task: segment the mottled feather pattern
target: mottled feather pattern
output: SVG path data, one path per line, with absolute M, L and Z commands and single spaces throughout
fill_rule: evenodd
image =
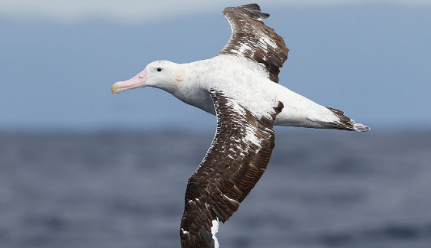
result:
M 278 84 L 280 69 L 287 58 L 289 50 L 280 36 L 271 28 L 265 25 L 261 20 L 268 18 L 270 14 L 262 13 L 257 3 L 224 8 L 223 14 L 229 22 L 232 30 L 231 38 L 218 55 L 212 58 L 183 64 L 166 61 L 154 61 L 132 79 L 115 83 L 111 89 L 114 94 L 139 87 L 155 87 L 165 90 L 184 102 L 215 115 L 217 119 L 216 134 L 206 155 L 193 175 L 189 178 L 185 196 L 185 205 L 180 228 L 181 248 L 218 248 L 218 241 L 216 237 L 220 221 L 225 223 L 238 209 L 240 204 L 254 187 L 266 169 L 274 146 L 274 136 L 273 125 L 338 129 L 362 132 L 370 130 L 367 126 L 355 122 L 339 110 L 322 106 Z
M 328 107 L 325 108 L 329 109 L 338 119 L 338 120 L 333 122 L 333 128 L 350 131 L 362 132 L 366 132 L 370 130 L 370 128 L 360 123 L 357 123 L 353 120 L 345 115 L 343 111 L 336 109 Z
M 212 221 L 215 220 L 224 222 L 230 218 L 263 174 L 269 161 L 274 145 L 274 133 L 272 129 L 275 117 L 283 108 L 281 102 L 275 109 L 269 109 L 268 112 L 272 112 L 271 119 L 265 118 L 257 119 L 248 110 L 218 91 L 212 90 L 210 93 L 215 106 L 217 118 L 217 131 L 211 146 L 201 164 L 194 174 L 189 179 L 185 197 L 185 207 L 180 230 L 182 248 L 195 248 L 214 247 L 215 243 L 211 233 Z
M 279 81 L 278 76 L 280 72 L 280 69 L 287 58 L 289 49 L 286 46 L 282 37 L 277 34 L 273 29 L 265 25 L 261 20 L 269 17 L 269 14 L 263 13 L 260 12 L 260 7 L 256 4 L 250 4 L 236 7 L 228 7 L 224 9 L 223 13 L 230 23 L 232 30 L 231 38 L 219 54 L 227 54 L 244 57 L 260 64 L 265 67 L 269 74 L 269 79 L 277 83 Z

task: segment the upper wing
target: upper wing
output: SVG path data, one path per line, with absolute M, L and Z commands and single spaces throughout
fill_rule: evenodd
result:
M 232 33 L 229 41 L 219 54 L 233 54 L 242 56 L 246 58 L 254 60 L 258 63 L 262 63 L 269 74 L 269 79 L 277 83 L 278 83 L 278 75 L 283 64 L 287 58 L 289 49 L 286 46 L 282 37 L 278 35 L 273 29 L 267 26 L 260 20 L 268 18 L 270 14 L 261 13 L 259 5 L 255 4 L 249 4 L 235 7 L 228 7 L 224 9 L 223 13 L 231 25 Z
M 255 117 L 246 109 L 233 100 L 224 96 L 221 92 L 211 91 L 211 96 L 215 106 L 217 118 L 217 131 L 211 146 L 197 170 L 189 179 L 185 196 L 185 209 L 182 217 L 180 233 L 182 248 L 193 248 L 218 247 L 218 243 L 214 233 L 218 230 L 218 221 L 224 222 L 230 218 L 263 174 L 269 161 L 274 145 L 273 123 L 276 115 L 283 109 L 281 101 L 278 107 L 268 110 L 273 119 L 259 119 Z

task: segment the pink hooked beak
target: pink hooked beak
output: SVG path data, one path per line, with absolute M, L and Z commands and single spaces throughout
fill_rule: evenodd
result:
M 147 69 L 144 69 L 143 71 L 137 74 L 137 75 L 130 79 L 125 81 L 121 81 L 114 84 L 113 85 L 111 89 L 114 95 L 124 91 L 137 88 L 144 87 L 146 86 L 146 82 L 148 78 L 146 74 L 147 74 Z

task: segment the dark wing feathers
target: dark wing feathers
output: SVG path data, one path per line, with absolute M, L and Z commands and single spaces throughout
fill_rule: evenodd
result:
M 224 222 L 230 218 L 261 177 L 265 170 L 270 158 L 274 144 L 274 133 L 272 129 L 275 117 L 283 108 L 282 102 L 273 112 L 272 118 L 257 118 L 234 100 L 224 96 L 222 92 L 211 90 L 211 96 L 216 110 L 217 120 L 217 131 L 211 146 L 197 170 L 189 179 L 185 196 L 185 207 L 180 228 L 181 244 L 183 248 L 208 248 L 216 246 L 212 231 L 214 221 L 220 221 Z M 232 30 L 232 36 L 219 55 L 230 54 L 244 57 L 260 64 L 267 70 L 269 79 L 278 83 L 278 75 L 289 51 L 282 38 L 275 33 L 273 29 L 268 27 L 259 20 L 268 18 L 269 14 L 261 13 L 260 8 L 257 4 L 249 4 L 236 7 L 226 7 L 223 13 L 230 23 Z
M 224 10 L 225 12 L 227 8 L 235 8 L 239 10 L 244 12 L 247 15 L 254 19 L 265 19 L 269 17 L 270 15 L 266 13 L 262 13 L 259 5 L 257 4 L 246 4 L 248 5 L 243 5 L 235 7 L 228 7 Z
M 275 117 L 283 108 L 282 102 L 275 109 L 272 119 L 256 118 L 249 111 L 238 104 L 233 100 L 224 96 L 221 92 L 211 91 L 211 96 L 215 106 L 217 118 L 217 131 L 211 146 L 199 167 L 189 179 L 185 196 L 185 208 L 181 223 L 180 235 L 182 248 L 199 248 L 214 247 L 214 242 L 211 231 L 213 220 L 224 222 L 230 218 L 263 174 L 269 161 L 274 145 L 274 133 L 272 129 Z
M 343 111 L 336 109 L 328 107 L 325 107 L 328 109 L 332 111 L 339 119 L 339 121 L 332 123 L 334 124 L 333 127 L 338 129 L 350 131 L 355 131 L 354 123 L 355 123 L 354 121 L 345 115 Z
M 269 17 L 269 14 L 261 13 L 259 5 L 255 4 L 249 4 L 235 7 L 228 7 L 224 9 L 223 13 L 231 25 L 232 31 L 231 37 L 227 44 L 221 51 L 219 55 L 227 54 L 241 56 L 254 61 L 264 66 L 269 75 L 269 79 L 277 83 L 279 81 L 278 77 L 280 69 L 287 58 L 289 49 L 286 46 L 282 37 L 277 34 L 273 29 L 265 25 L 261 20 Z

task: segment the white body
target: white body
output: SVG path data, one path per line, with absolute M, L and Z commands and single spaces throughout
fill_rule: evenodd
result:
M 209 93 L 210 89 L 221 91 L 227 96 L 237 100 L 239 104 L 245 107 L 255 115 L 260 116 L 268 114 L 268 106 L 275 107 L 280 100 L 284 105 L 282 112 L 276 116 L 275 125 L 284 126 L 293 126 L 317 128 L 331 128 L 324 123 L 331 123 L 339 119 L 334 113 L 325 107 L 318 104 L 292 91 L 287 88 L 268 79 L 267 72 L 259 65 L 243 58 L 230 55 L 220 55 L 213 58 L 180 65 L 184 69 L 183 80 L 177 82 L 177 86 L 168 91 L 182 101 L 212 114 L 215 114 L 214 106 Z

